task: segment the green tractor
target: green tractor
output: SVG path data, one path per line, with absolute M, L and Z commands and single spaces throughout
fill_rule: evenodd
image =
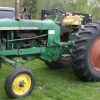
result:
M 6 64 L 15 68 L 7 77 L 5 81 L 5 90 L 7 94 L 10 98 L 18 98 L 23 97 L 28 95 L 33 91 L 35 83 L 35 78 L 33 73 L 30 69 L 23 67 L 19 67 L 19 63 L 23 63 L 24 62 L 18 59 L 14 59 L 20 57 L 27 61 L 32 60 L 36 59 L 34 58 L 39 58 L 43 60 L 51 69 L 57 69 L 65 67 L 61 64 L 69 65 L 78 77 L 83 81 L 100 81 L 100 66 L 99 62 L 100 60 L 99 46 L 100 38 L 100 22 L 98 21 L 89 23 L 82 28 L 81 26 L 81 22 L 82 22 L 84 16 L 65 16 L 64 12 L 58 9 L 54 9 L 52 10 L 55 15 L 55 20 L 53 21 L 49 19 L 42 20 L 22 19 L 19 18 L 19 8 L 20 0 L 15 0 L 15 19 L 0 19 L 0 68 L 2 65 L 2 63 Z M 63 17 L 63 20 L 59 20 L 60 17 Z

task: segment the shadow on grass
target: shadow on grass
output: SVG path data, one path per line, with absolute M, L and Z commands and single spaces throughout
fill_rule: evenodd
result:
M 72 81 L 70 82 L 75 81 L 80 82 L 80 81 L 74 73 L 71 68 L 67 68 L 54 70 L 50 69 L 43 61 L 39 60 L 39 63 L 38 60 L 35 60 L 33 63 L 33 67 L 29 68 L 32 70 L 36 77 L 41 76 L 43 78 L 49 77 L 47 78 L 52 78 L 56 79 L 57 78 L 63 80 Z

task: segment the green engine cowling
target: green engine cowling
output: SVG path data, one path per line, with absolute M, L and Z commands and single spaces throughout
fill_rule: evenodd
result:
M 61 32 L 60 26 L 56 24 L 51 20 L 42 20 L 44 21 L 38 20 L 27 20 L 23 19 L 19 20 L 9 19 L 3 19 L 1 20 L 0 21 L 0 56 L 7 56 L 8 58 L 21 57 L 26 60 L 32 60 L 38 57 L 44 60 L 53 61 L 55 61 L 62 56 L 66 54 L 69 54 L 69 50 L 71 46 L 71 39 L 72 38 L 68 39 L 69 38 L 66 34 L 64 37 L 66 36 L 66 42 L 64 41 L 63 43 L 61 40 Z

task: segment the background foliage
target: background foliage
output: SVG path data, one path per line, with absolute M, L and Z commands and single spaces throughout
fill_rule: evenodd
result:
M 59 8 L 65 11 L 75 12 L 88 13 L 93 15 L 93 20 L 99 20 L 100 18 L 100 13 L 99 8 L 100 10 L 100 0 L 21 0 L 21 10 L 23 6 L 26 6 L 29 13 L 33 14 L 32 15 L 35 19 L 39 19 L 41 16 L 41 11 L 42 9 L 46 9 L 51 10 L 53 8 Z M 16 0 L 0 0 L 0 6 L 9 6 L 14 7 L 14 1 Z

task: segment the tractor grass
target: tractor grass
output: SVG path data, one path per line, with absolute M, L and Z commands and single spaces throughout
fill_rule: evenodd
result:
M 38 59 L 37 59 L 33 61 L 26 62 L 24 66 L 26 66 L 32 70 L 36 78 L 36 82 L 35 87 L 32 93 L 28 96 L 23 98 L 15 99 L 16 100 L 100 100 L 100 82 L 82 82 L 78 79 L 70 68 L 63 69 L 57 70 L 50 70 L 44 63 L 44 62 Z M 13 69 L 8 67 L 4 65 L 3 65 L 1 69 L 0 70 L 0 100 L 10 100 L 6 94 L 4 88 L 4 84 L 6 76 L 8 75 L 11 70 L 13 70 Z

